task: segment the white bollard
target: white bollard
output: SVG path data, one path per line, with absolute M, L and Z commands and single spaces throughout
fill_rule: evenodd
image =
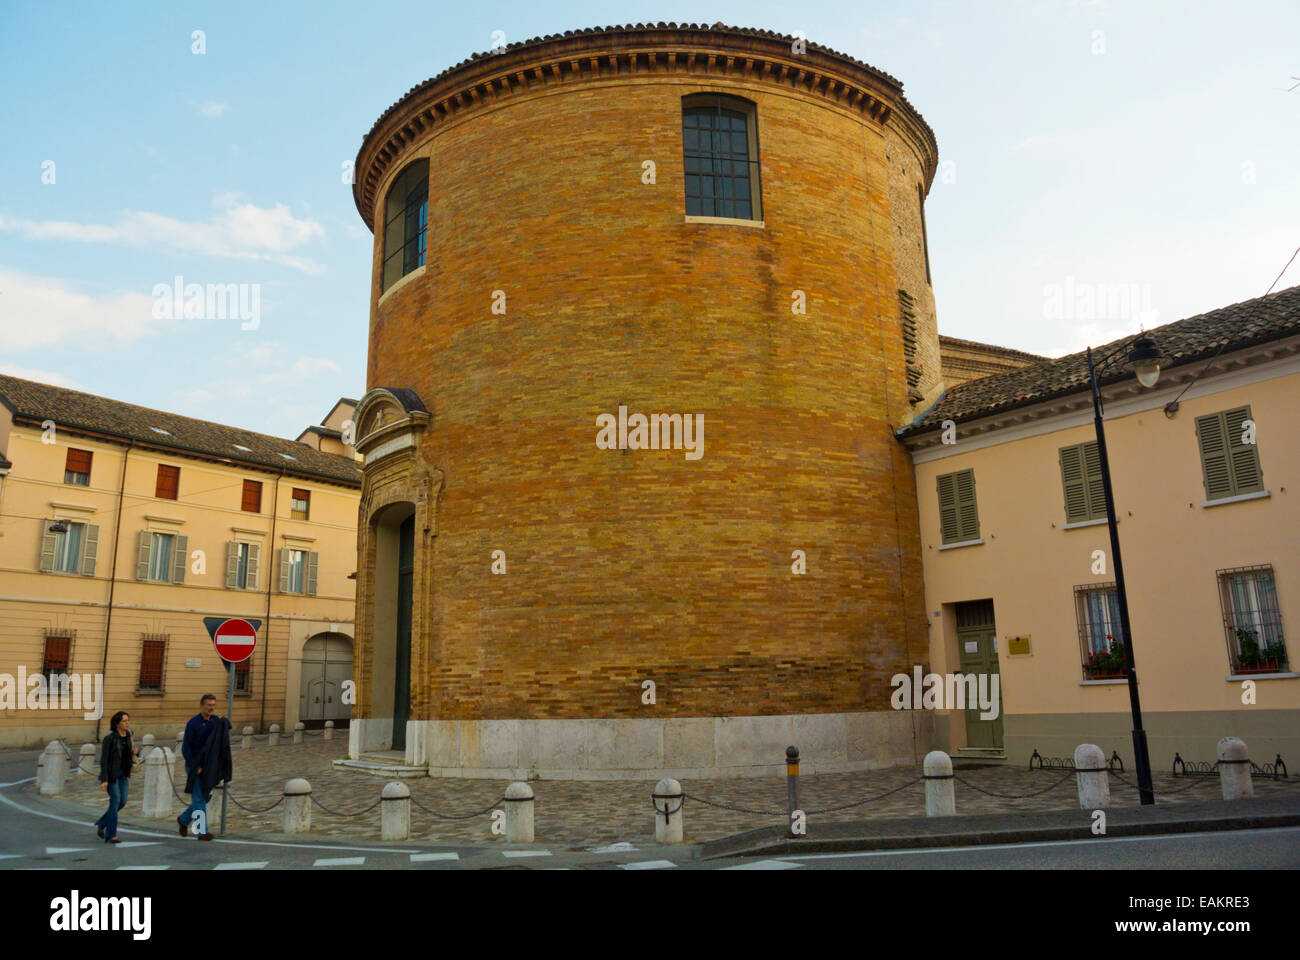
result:
M 1091 744 L 1080 744 L 1074 752 L 1078 798 L 1081 809 L 1088 810 L 1103 809 L 1109 807 L 1109 770 L 1104 753 L 1099 746 Z
M 271 724 L 269 732 L 269 746 L 277 746 L 279 742 L 281 727 L 277 724 Z
M 249 750 L 252 746 L 253 738 L 253 732 L 254 728 L 251 726 L 244 726 L 242 732 L 241 749 Z
M 926 817 L 955 815 L 955 795 L 953 765 L 950 756 L 942 751 L 936 750 L 928 753 L 923 760 L 923 776 L 925 784 Z
M 147 756 L 152 747 L 155 745 L 155 738 L 153 734 L 145 734 L 141 739 L 139 746 L 141 754 Z
M 330 741 L 333 739 L 334 725 L 334 721 L 330 720 L 327 720 L 324 725 L 323 740 Z
M 534 792 L 526 782 L 512 782 L 505 791 L 505 824 L 507 841 L 518 843 L 530 843 L 534 841 Z
M 284 788 L 283 832 L 288 834 L 309 832 L 311 827 L 311 787 L 308 781 L 302 778 L 296 778 L 287 782 Z
M 43 795 L 55 795 L 62 792 L 68 769 L 68 756 L 61 741 L 55 740 L 49 743 L 41 755 L 38 771 L 38 792 Z
M 305 722 L 300 721 L 295 723 L 293 735 L 293 744 L 302 744 L 304 741 Z
M 1232 800 L 1250 798 L 1254 796 L 1251 764 L 1249 760 L 1247 746 L 1243 741 L 1237 738 L 1224 738 L 1219 741 L 1217 749 L 1219 764 L 1218 764 L 1223 800 Z
M 77 773 L 84 776 L 97 777 L 99 773 L 98 768 L 98 749 L 94 743 L 84 743 L 80 749 Z
M 144 794 L 142 804 L 142 811 L 145 817 L 155 819 L 168 819 L 172 815 L 174 798 L 169 773 L 173 755 L 166 748 L 155 747 L 146 755 L 145 768 Z
M 385 784 L 381 796 L 381 839 L 386 840 L 407 841 L 410 836 L 410 790 L 406 784 L 396 781 Z
M 175 738 L 174 752 L 177 754 L 181 754 L 183 745 L 184 735 L 184 729 L 177 731 Z
M 671 778 L 664 778 L 657 782 L 652 799 L 655 809 L 655 841 L 662 844 L 677 844 L 683 842 L 684 830 L 683 792 L 679 782 Z

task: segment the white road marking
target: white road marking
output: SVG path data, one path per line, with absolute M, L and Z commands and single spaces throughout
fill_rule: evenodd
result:
M 170 869 L 170 865 L 122 865 L 115 869 L 121 871 L 134 870 L 165 870 Z
M 551 852 L 547 850 L 531 851 L 533 850 L 517 850 L 515 851 L 503 851 L 503 855 L 508 858 L 519 858 L 545 856 L 552 856 Z
M 45 850 L 45 855 L 53 855 L 80 852 L 86 852 L 89 848 L 48 847 L 47 847 Z
M 782 860 L 768 859 L 722 868 L 724 870 L 772 870 L 793 869 L 800 868 L 803 864 L 795 863 L 789 863 Z
M 636 852 L 637 848 L 629 842 L 617 842 L 607 845 L 588 848 L 588 852 L 602 854 L 606 853 L 627 852 Z
M 254 862 L 244 862 L 224 863 L 218 864 L 212 869 L 217 870 L 247 870 L 262 869 L 268 865 L 269 861 L 258 861 Z
M 365 863 L 365 857 L 348 857 L 344 858 L 319 858 L 314 861 L 313 867 L 354 866 L 358 866 Z
M 22 780 L 5 783 L 0 783 L 0 788 L 3 788 L 21 785 L 29 782 L 33 782 L 36 778 L 33 776 Z
M 24 855 L 16 854 L 4 854 L 0 856 L 0 860 L 7 859 L 21 858 Z
M 455 852 L 438 852 L 436 853 L 422 853 L 410 855 L 410 862 L 449 861 L 459 861 L 459 854 Z
M 131 848 L 158 845 L 158 841 L 122 841 L 117 845 L 119 849 Z
M 651 861 L 635 862 L 630 863 L 620 864 L 621 868 L 629 870 L 644 870 L 657 869 L 674 868 L 678 865 L 673 862 L 665 860 L 655 860 Z

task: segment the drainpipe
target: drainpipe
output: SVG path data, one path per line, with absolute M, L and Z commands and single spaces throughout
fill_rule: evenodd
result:
M 134 440 L 130 439 L 123 455 L 115 524 L 114 541 L 110 571 L 110 583 L 101 669 L 100 676 L 106 678 L 107 663 L 116 578 L 116 571 L 122 519 L 127 460 L 134 445 Z M 96 720 L 95 740 L 99 741 L 102 716 Z M 104 688 L 102 684 L 101 695 Z
M 259 732 L 264 730 L 268 666 L 270 649 L 271 615 L 271 606 L 273 575 L 268 570 L 265 622 L 266 651 L 263 658 L 263 675 L 261 685 L 262 690 L 258 728 Z M 271 560 L 275 557 L 275 534 L 278 511 L 278 495 L 280 486 L 287 469 L 282 466 L 279 477 L 275 480 L 275 488 L 273 496 L 272 523 L 270 534 Z M 273 566 L 274 576 L 278 576 L 279 565 L 277 561 Z

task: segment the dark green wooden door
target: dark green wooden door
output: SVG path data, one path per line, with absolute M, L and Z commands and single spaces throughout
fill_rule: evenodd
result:
M 412 616 L 415 519 L 413 515 L 403 523 L 399 532 L 399 557 L 397 595 L 397 619 L 395 661 L 394 715 L 391 747 L 395 750 L 404 750 L 406 726 L 410 712 L 410 660 Z
M 981 710 L 977 702 L 972 702 L 968 692 L 965 713 L 967 746 L 978 748 L 1001 748 L 1003 744 L 1002 704 L 998 652 L 992 600 L 958 604 L 956 610 L 962 674 L 988 678 L 981 684 L 990 696 L 993 690 L 993 677 L 998 676 L 997 698 L 998 716 L 992 719 L 981 719 Z

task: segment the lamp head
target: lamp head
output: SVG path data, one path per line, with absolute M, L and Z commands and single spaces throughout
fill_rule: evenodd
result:
M 1142 336 L 1132 344 L 1129 354 L 1129 360 L 1134 366 L 1136 377 L 1143 387 L 1149 388 L 1154 387 L 1159 378 L 1161 362 L 1163 358 L 1162 352 L 1151 338 Z

